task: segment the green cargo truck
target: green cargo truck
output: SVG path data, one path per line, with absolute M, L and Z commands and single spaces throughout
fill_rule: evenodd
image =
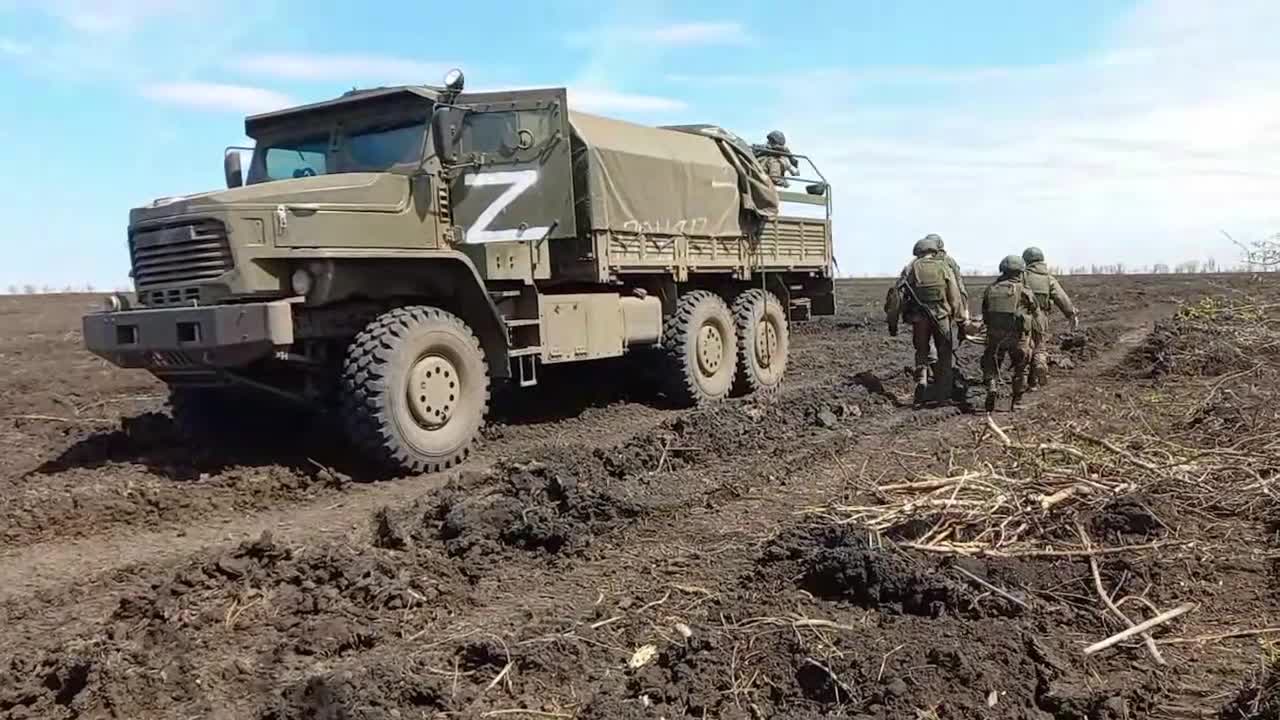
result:
M 571 111 L 565 89 L 467 93 L 456 71 L 440 86 L 405 86 L 350 92 L 337 99 L 247 118 L 244 128 L 256 147 L 227 151 L 225 190 L 155 201 L 131 211 L 128 234 L 135 292 L 108 297 L 107 307 L 82 319 L 86 347 L 120 367 L 146 369 L 168 384 L 178 424 L 208 429 L 254 412 L 255 393 L 339 414 L 352 443 L 379 465 L 410 473 L 447 468 L 467 458 L 484 421 L 494 381 L 535 385 L 541 366 L 649 352 L 671 400 L 690 405 L 777 387 L 787 364 L 789 320 L 833 313 L 830 189 L 816 171 L 803 192 L 778 192 L 741 139 L 715 126 L 648 127 Z

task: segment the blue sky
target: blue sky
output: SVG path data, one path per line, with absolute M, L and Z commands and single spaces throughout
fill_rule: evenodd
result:
M 1221 231 L 1248 240 L 1280 229 L 1280 52 L 1270 34 L 1280 23 L 1280 4 L 1270 0 L 1078 0 L 1069 4 L 967 0 L 656 3 L 652 2 L 436 3 L 383 1 L 374 13 L 348 2 L 269 0 L 0 0 L 0 96 L 11 100 L 0 105 L 0 204 L 5 210 L 0 290 L 12 284 L 121 286 L 126 283 L 125 227 L 128 209 L 155 197 L 218 188 L 223 146 L 242 143 L 242 114 L 330 97 L 354 86 L 436 81 L 451 65 L 464 68 L 471 88 L 564 84 L 578 108 L 648 123 L 714 122 L 756 140 L 775 127 L 785 130 L 794 149 L 812 154 L 835 184 L 837 252 L 843 274 L 886 273 L 899 267 L 916 237 L 938 231 L 966 267 L 987 268 L 1030 242 L 1042 245 L 1057 265 L 1124 262 L 1132 266 L 1210 257 L 1232 262 L 1237 256 Z

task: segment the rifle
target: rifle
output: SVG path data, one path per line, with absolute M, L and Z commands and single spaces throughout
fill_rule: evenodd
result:
M 757 156 L 763 155 L 768 156 L 773 156 L 785 158 L 792 169 L 798 172 L 798 162 L 791 152 L 776 149 L 767 145 L 753 144 L 750 146 L 753 153 Z
M 929 312 L 927 306 L 919 300 L 907 278 L 904 277 L 899 280 L 899 284 L 907 290 L 916 306 L 918 308 L 927 315 L 935 331 L 940 334 L 943 334 L 942 329 L 936 316 L 931 312 Z

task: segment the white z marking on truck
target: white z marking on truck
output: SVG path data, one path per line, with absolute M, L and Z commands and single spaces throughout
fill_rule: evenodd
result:
M 464 181 L 467 186 L 509 186 L 493 202 L 480 213 L 465 235 L 466 242 L 484 243 L 489 242 L 540 239 L 548 233 L 550 228 L 546 226 L 490 230 L 491 225 L 500 213 L 504 210 L 524 192 L 534 185 L 538 179 L 538 170 L 525 170 L 470 174 L 465 177 Z

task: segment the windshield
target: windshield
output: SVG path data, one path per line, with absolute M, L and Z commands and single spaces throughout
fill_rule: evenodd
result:
M 340 135 L 334 144 L 328 134 L 312 135 L 298 138 L 268 140 L 256 147 L 248 182 L 256 183 L 334 173 L 384 171 L 399 165 L 417 164 L 421 157 L 426 125 L 423 121 L 376 126 L 370 126 Z

